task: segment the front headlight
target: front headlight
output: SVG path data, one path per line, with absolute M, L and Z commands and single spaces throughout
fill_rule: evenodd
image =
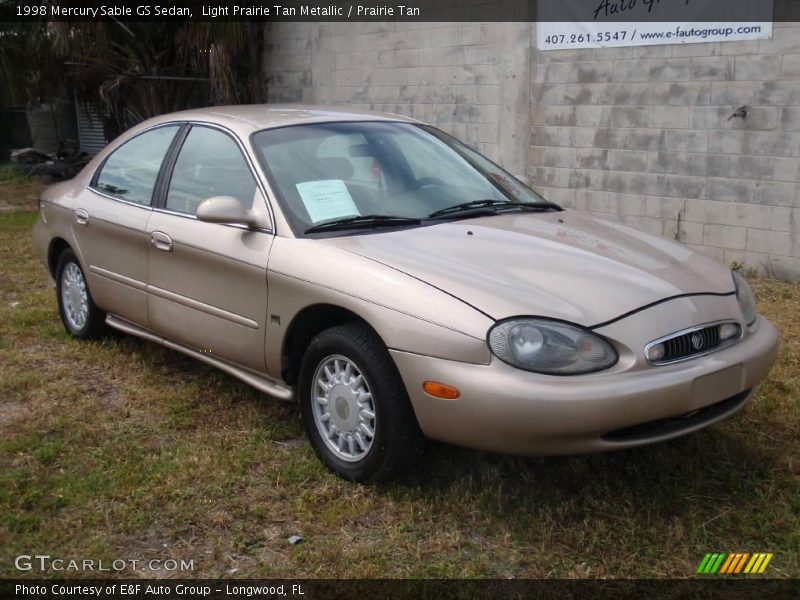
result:
M 614 348 L 602 338 L 581 327 L 556 321 L 538 318 L 519 318 L 500 322 L 489 331 L 488 342 L 492 351 L 499 359 L 520 369 L 554 375 L 570 375 L 594 372 L 611 367 L 617 362 L 618 357 Z
M 751 288 L 743 276 L 736 271 L 732 271 L 733 278 L 735 286 L 737 300 L 746 323 L 749 326 L 753 324 L 757 317 L 757 313 L 755 297 Z

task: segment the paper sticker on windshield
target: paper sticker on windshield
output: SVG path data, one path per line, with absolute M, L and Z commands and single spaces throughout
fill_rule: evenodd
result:
M 356 216 L 360 214 L 346 186 L 342 180 L 322 180 L 297 183 L 296 187 L 311 219 L 315 223 L 322 221 L 350 216 Z

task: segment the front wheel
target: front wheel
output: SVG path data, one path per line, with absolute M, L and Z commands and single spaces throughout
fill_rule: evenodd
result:
M 75 338 L 86 339 L 97 337 L 102 331 L 105 315 L 94 303 L 88 288 L 84 274 L 77 257 L 71 249 L 66 249 L 59 257 L 56 270 L 56 290 L 59 312 L 66 331 Z
M 307 434 L 318 456 L 336 474 L 350 480 L 362 482 L 386 480 L 399 470 L 411 464 L 420 456 L 424 441 L 401 378 L 383 343 L 368 326 L 360 324 L 348 324 L 329 329 L 313 339 L 304 356 L 300 372 L 299 395 L 301 410 Z

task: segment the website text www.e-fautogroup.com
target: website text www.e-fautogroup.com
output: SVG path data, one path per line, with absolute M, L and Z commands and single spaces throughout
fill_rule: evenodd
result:
M 194 570 L 194 561 L 181 559 L 151 559 L 147 560 L 133 559 L 115 559 L 109 560 L 81 558 L 62 558 L 44 554 L 36 554 L 32 555 L 20 555 L 15 558 L 14 565 L 17 570 L 23 572 L 57 573 L 78 572 L 91 572 L 106 573 L 130 571 L 162 571 L 173 572 Z
M 655 44 L 731 41 L 749 39 L 758 39 L 769 32 L 763 31 L 763 25 L 759 23 L 743 24 L 722 23 L 714 25 L 705 23 L 605 23 L 605 30 L 601 30 L 602 25 L 595 23 L 585 27 L 578 23 L 567 24 L 560 32 L 557 23 L 539 23 L 540 35 L 539 48 L 544 50 L 571 49 L 584 47 L 648 45 Z

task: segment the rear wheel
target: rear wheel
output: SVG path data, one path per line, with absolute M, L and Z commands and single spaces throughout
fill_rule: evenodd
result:
M 56 292 L 59 310 L 62 321 L 67 332 L 74 337 L 81 339 L 87 339 L 96 337 L 101 333 L 104 323 L 105 315 L 94 303 L 90 294 L 83 271 L 75 254 L 71 249 L 65 249 L 59 257 L 56 270 Z
M 424 441 L 401 378 L 383 343 L 368 326 L 360 324 L 348 324 L 329 329 L 313 339 L 304 356 L 300 372 L 299 395 L 302 414 L 307 434 L 318 456 L 336 474 L 350 480 L 362 482 L 386 480 L 401 469 L 410 465 L 421 455 Z

